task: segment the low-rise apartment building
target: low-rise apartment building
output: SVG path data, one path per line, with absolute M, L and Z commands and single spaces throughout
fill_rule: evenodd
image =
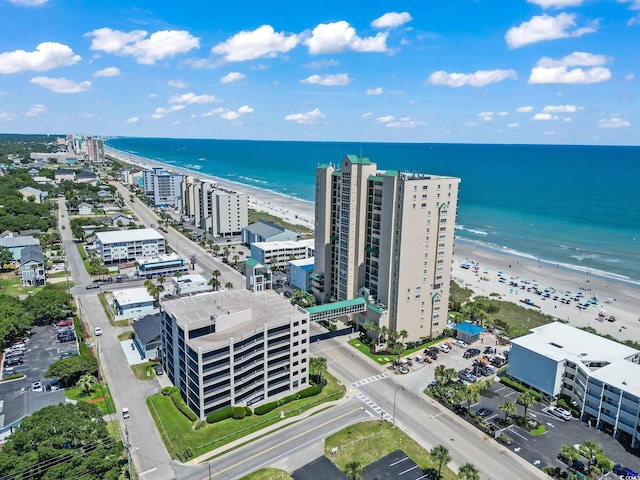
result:
M 188 263 L 186 259 L 174 253 L 149 257 L 142 257 L 136 258 L 137 268 L 136 274 L 140 277 L 145 277 L 149 279 L 162 276 L 164 277 L 172 275 L 178 272 L 182 273 L 188 271 Z
M 251 257 L 264 265 L 268 265 L 272 268 L 284 269 L 289 261 L 294 260 L 298 260 L 313 257 L 315 243 L 313 239 L 308 240 L 290 241 L 255 242 L 250 245 Z
M 308 385 L 309 313 L 275 294 L 256 295 L 244 290 L 207 293 L 163 301 L 161 305 L 161 318 L 162 362 L 169 378 L 179 389 L 187 405 L 202 419 L 215 410 L 231 405 L 250 405 L 278 397 Z
M 623 344 L 587 332 L 559 322 L 555 322 L 531 329 L 529 335 L 513 339 L 509 360 L 508 375 L 538 390 L 551 398 L 567 397 L 581 412 L 581 419 L 602 430 L 610 433 L 617 437 L 626 437 L 634 447 L 640 444 L 640 352 Z
M 166 251 L 165 238 L 158 232 L 154 229 L 133 229 L 131 230 L 124 230 L 101 232 L 96 232 L 95 237 L 95 244 L 96 250 L 105 264 L 132 261 L 140 257 L 148 257 L 164 255 Z

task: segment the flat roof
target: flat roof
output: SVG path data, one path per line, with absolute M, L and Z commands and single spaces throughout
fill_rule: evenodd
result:
M 286 240 L 280 241 L 258 242 L 253 242 L 251 245 L 263 250 L 287 249 L 300 248 L 307 248 L 307 244 L 300 241 Z
M 362 305 L 366 303 L 365 299 L 361 297 L 359 297 L 349 300 L 340 301 L 306 308 L 306 309 L 309 314 L 314 314 L 326 312 L 340 308 L 358 305 Z
M 454 326 L 454 329 L 459 330 L 470 335 L 476 335 L 483 332 L 485 330 L 483 327 L 467 322 L 462 322 Z
M 113 292 L 114 299 L 117 301 L 120 306 L 124 306 L 136 303 L 153 302 L 154 299 L 149 293 L 145 287 L 138 288 L 134 288 L 125 290 L 117 290 Z
M 173 281 L 178 284 L 194 283 L 198 283 L 203 282 L 207 283 L 207 279 L 203 276 L 199 274 L 191 274 L 189 275 L 183 275 L 179 277 L 173 277 Z
M 614 386 L 635 396 L 640 399 L 640 365 L 627 360 L 618 360 L 608 365 L 593 371 L 590 376 L 601 381 L 606 384 Z
M 156 263 L 170 262 L 174 261 L 183 260 L 186 264 L 186 259 L 179 255 L 175 253 L 171 253 L 169 254 L 159 255 L 151 257 L 136 257 L 135 261 L 139 263 L 141 266 Z
M 577 363 L 600 362 L 612 363 L 635 355 L 638 351 L 628 346 L 585 331 L 560 322 L 554 322 L 531 329 L 529 334 L 512 340 L 511 343 L 536 352 L 557 361 L 569 359 Z
M 149 228 L 145 229 L 119 230 L 114 231 L 96 232 L 96 236 L 102 244 L 122 242 L 140 241 L 149 240 L 157 240 L 164 239 L 163 235 L 154 229 Z
M 230 338 L 239 339 L 263 330 L 265 324 L 269 326 L 281 325 L 289 322 L 289 318 L 301 318 L 309 316 L 305 311 L 292 305 L 290 301 L 270 290 L 256 295 L 245 289 L 208 292 L 180 298 L 162 301 L 161 306 L 166 313 L 176 318 L 178 326 L 186 330 L 200 327 L 206 322 L 210 322 L 212 316 L 216 316 L 218 329 L 217 333 L 186 341 L 194 349 L 201 348 L 206 351 L 228 344 Z
M 307 270 L 309 266 L 312 270 L 314 266 L 314 257 L 307 257 L 309 258 L 305 258 L 296 260 L 290 260 L 288 263 L 306 270 Z

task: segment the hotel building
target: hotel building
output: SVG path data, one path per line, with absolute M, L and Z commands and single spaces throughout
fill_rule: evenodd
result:
M 580 411 L 581 419 L 602 430 L 630 441 L 632 449 L 640 444 L 640 352 L 623 344 L 587 332 L 559 322 L 555 322 L 529 330 L 529 334 L 512 340 L 507 374 L 554 399 L 564 396 Z
M 143 187 L 146 197 L 156 206 L 171 206 L 177 208 L 181 208 L 182 198 L 181 185 L 184 175 L 167 171 L 160 167 L 155 167 L 150 170 L 143 171 Z
M 134 261 L 139 257 L 157 257 L 166 253 L 165 239 L 160 233 L 153 229 L 133 229 L 131 230 L 124 230 L 101 232 L 96 232 L 95 246 L 98 253 L 104 263 L 112 263 Z
M 161 305 L 161 360 L 170 380 L 178 387 L 187 405 L 202 419 L 215 410 L 231 405 L 249 405 L 278 397 L 308 386 L 309 314 L 278 295 L 271 293 L 256 295 L 246 290 L 207 293 L 163 301 Z
M 447 309 L 457 207 L 459 178 L 394 171 L 381 171 L 368 159 L 348 154 L 338 166 L 320 165 L 316 173 L 315 234 L 315 268 L 313 290 L 318 302 L 342 301 L 365 295 L 370 305 L 366 316 L 358 315 L 355 319 L 360 325 L 369 319 L 396 331 L 407 330 L 409 340 L 439 335 L 447 324 Z

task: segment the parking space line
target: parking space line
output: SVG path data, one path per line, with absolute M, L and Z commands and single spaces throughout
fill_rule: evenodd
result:
M 390 466 L 394 466 L 409 459 L 409 457 L 405 457 L 389 465 Z
M 508 427 L 507 426 L 507 431 L 508 430 L 513 434 L 517 435 L 518 436 L 526 441 L 529 441 L 529 439 L 520 434 L 513 429 L 514 426 L 512 425 Z
M 401 472 L 397 475 L 402 475 L 416 469 L 417 468 L 419 468 L 418 465 L 416 465 L 412 467 L 411 468 Z

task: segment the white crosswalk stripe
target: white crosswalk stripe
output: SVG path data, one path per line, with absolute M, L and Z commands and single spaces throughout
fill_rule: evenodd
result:
M 366 405 L 379 416 L 383 419 L 388 421 L 392 421 L 393 417 L 386 412 L 372 400 L 366 395 L 358 390 L 355 390 L 357 397 Z
M 357 381 L 352 383 L 352 386 L 355 388 L 374 382 L 388 377 L 387 376 L 386 374 L 379 374 L 374 376 L 363 379 Z

